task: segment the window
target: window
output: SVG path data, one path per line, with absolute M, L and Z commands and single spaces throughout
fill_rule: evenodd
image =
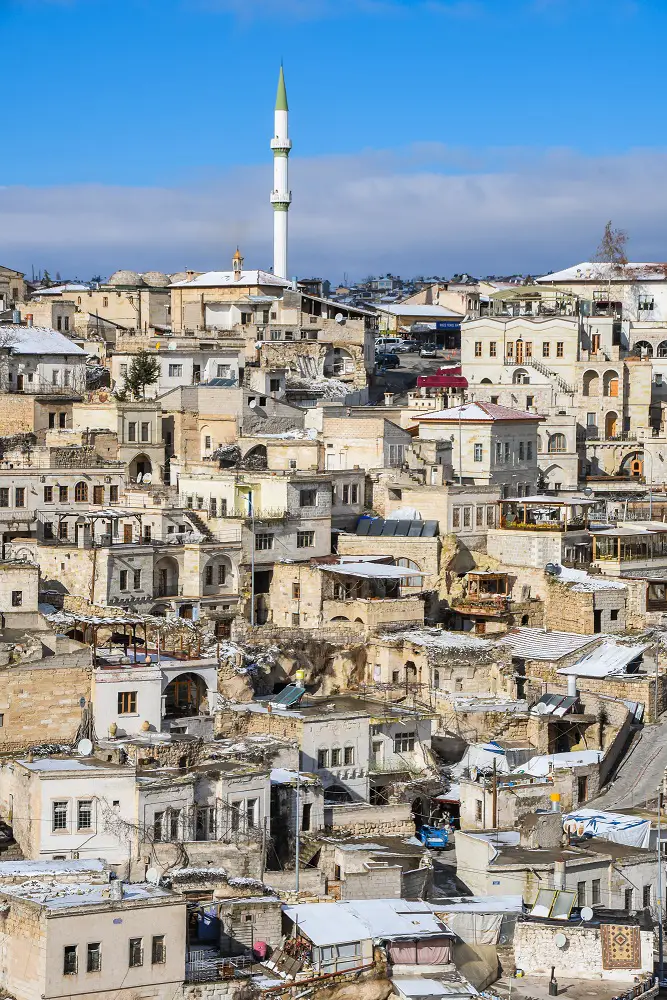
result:
M 340 766 L 342 756 L 342 752 L 340 748 L 334 748 L 331 752 L 331 764 L 333 767 Z
M 205 567 L 205 586 L 213 586 L 213 565 L 209 565 Z
M 511 456 L 511 450 L 509 442 L 504 442 L 504 461 L 509 463 Z
M 624 891 L 624 909 L 629 912 L 633 909 L 633 890 L 630 888 L 626 888 Z
M 150 543 L 152 536 L 152 526 L 149 524 L 143 524 L 143 543 Z
M 1 487 L 0 490 L 0 507 L 9 508 L 9 488 Z
M 119 574 L 119 585 L 121 591 L 128 591 L 128 570 L 121 570 Z
M 548 444 L 548 451 L 552 453 L 561 453 L 565 452 L 567 448 L 567 444 L 565 435 L 561 433 L 555 433 L 550 438 Z
M 88 486 L 86 482 L 81 481 L 76 484 L 75 489 L 75 502 L 88 502 Z
M 247 829 L 252 829 L 257 826 L 258 814 L 258 798 L 253 798 L 246 801 L 246 825 Z
M 271 330 L 271 332 L 270 337 L 272 341 L 279 341 L 281 338 L 281 331 L 279 330 Z
M 482 822 L 483 806 L 483 802 L 479 799 L 475 799 L 475 820 L 478 822 Z
M 136 433 L 137 423 L 134 421 L 128 423 L 128 441 L 132 442 L 136 442 Z
M 490 401 L 493 404 L 498 404 L 499 402 L 499 396 L 495 395 L 496 396 L 491 396 Z
M 163 838 L 163 827 L 164 811 L 159 811 L 154 813 L 153 822 L 153 837 L 154 841 L 161 841 Z
M 45 503 L 53 503 L 53 486 L 44 486 L 43 493 L 43 499 Z
M 137 691 L 131 691 L 127 692 L 118 692 L 118 714 L 136 714 L 137 710 Z
M 433 687 L 436 689 L 440 689 L 440 671 L 436 669 L 433 672 Z
M 103 299 L 103 307 L 106 308 L 107 308 L 109 304 L 109 300 L 107 296 L 104 296 Z
M 92 800 L 88 799 L 84 800 L 79 800 L 77 804 L 77 830 L 81 831 L 92 830 L 93 804 Z
M 127 376 L 128 372 L 128 365 L 126 364 L 121 364 L 120 367 L 120 375 L 123 377 Z
M 77 945 L 64 946 L 63 975 L 76 975 L 78 971 Z
M 65 369 L 64 376 L 64 386 L 70 386 L 71 382 L 71 369 Z M 68 321 L 66 318 L 65 323 L 65 331 L 69 326 Z
M 96 505 L 104 505 L 104 486 L 100 485 L 95 485 L 93 488 L 93 503 Z
M 550 346 L 549 342 L 543 342 L 542 347 L 542 354 L 543 358 L 548 358 L 550 355 Z
M 533 457 L 533 446 L 532 442 L 526 442 L 526 460 L 531 461 Z
M 506 353 L 508 358 L 509 358 L 513 357 L 514 349 L 514 347 L 513 342 L 507 342 L 506 347 Z
M 111 485 L 109 491 L 109 499 L 110 503 L 117 503 L 119 498 L 119 487 L 116 485 Z
M 295 600 L 300 600 L 301 594 L 300 583 L 292 583 L 292 598 Z
M 274 535 L 270 533 L 255 534 L 255 550 L 261 551 L 272 550 L 274 542 Z
M 312 507 L 317 505 L 317 490 L 309 488 L 300 490 L 299 503 L 300 507 Z
M 474 344 L 474 357 L 482 357 L 482 342 L 477 340 Z
M 486 510 L 486 523 L 487 527 L 493 527 L 495 522 L 495 509 L 493 506 L 489 505 Z
M 484 512 L 484 508 L 479 505 L 476 509 L 476 527 L 483 527 Z
M 400 753 L 413 752 L 415 747 L 415 732 L 406 732 L 402 733 L 396 734 L 394 738 L 394 752 L 398 754 Z
M 564 357 L 564 342 L 557 342 L 556 347 L 556 355 L 559 359 Z
M 314 547 L 315 535 L 315 531 L 297 531 L 297 548 L 307 548 Z
M 141 570 L 136 568 L 133 572 L 133 589 L 137 590 L 141 589 Z
M 152 940 L 152 964 L 166 964 L 166 952 L 165 935 L 155 935 Z
M 614 621 L 618 621 L 619 617 L 619 610 L 617 609 L 612 609 L 610 612 L 610 620 L 616 622 Z
M 461 507 L 454 507 L 452 513 L 452 524 L 453 528 L 459 528 L 461 521 Z
M 525 344 L 525 354 L 526 358 L 531 358 L 532 356 L 532 342 L 527 341 Z
M 399 467 L 403 464 L 404 458 L 404 446 L 400 444 L 389 444 L 389 467 Z
M 49 429 L 55 428 L 56 422 L 56 412 L 49 412 L 48 419 L 48 423 Z
M 141 442 L 148 442 L 150 438 L 149 437 L 149 432 L 150 424 L 147 422 L 141 422 Z M 208 447 L 210 447 L 210 437 L 209 442 Z
M 489 342 L 489 356 L 494 359 L 497 355 L 497 342 Z
M 22 591 L 18 590 L 12 590 L 12 607 L 22 607 Z
M 476 443 L 474 446 L 474 462 L 482 462 L 483 458 L 483 447 L 481 443 Z
M 472 517 L 472 507 L 469 506 L 465 506 L 463 512 L 463 523 L 464 527 L 471 527 Z
M 354 747 L 350 746 L 346 746 L 344 749 L 344 765 L 353 765 L 355 761 L 355 751 Z
M 496 442 L 496 462 L 502 462 L 502 442 Z
M 650 907 L 651 903 L 651 885 L 649 884 L 643 886 L 642 895 L 642 906 L 645 908 Z
M 178 841 L 179 836 L 181 809 L 169 809 L 169 832 L 171 841 Z
M 226 583 L 226 572 L 227 566 L 223 563 L 219 563 L 217 567 L 217 582 L 220 587 Z
M 58 418 L 59 427 L 63 429 L 66 427 L 66 412 L 63 412 L 59 413 Z
M 591 884 L 592 890 L 592 895 L 591 899 L 592 905 L 599 904 L 601 901 L 601 879 L 593 879 Z
M 291 615 L 291 623 L 293 627 L 300 627 L 300 613 L 294 611 Z
M 577 882 L 577 906 L 582 907 L 586 905 L 586 882 Z
M 531 409 L 534 405 L 534 396 L 530 395 L 526 395 L 526 409 Z
M 69 486 L 58 486 L 59 494 L 59 502 L 64 503 L 68 502 L 69 490 Z
M 52 807 L 52 832 L 68 830 L 68 802 L 65 800 L 58 800 L 53 802 Z
M 51 383 L 55 386 L 59 385 L 60 381 L 60 373 L 58 369 L 53 369 L 52 372 Z
M 355 505 L 358 501 L 358 493 L 359 493 L 357 484 L 352 484 L 350 487 L 350 502 Z
M 392 670 L 392 684 L 398 684 L 399 682 L 399 672 L 398 670 L 394 670 L 393 672 Z
M 281 384 L 279 379 L 270 379 L 269 384 L 270 392 L 279 392 Z
M 129 943 L 129 967 L 134 968 L 143 966 L 143 938 L 130 938 Z
M 519 445 L 518 451 L 518 455 L 519 461 L 523 461 L 525 456 L 525 449 L 524 442 L 520 442 Z
M 329 764 L 329 751 L 326 749 L 318 750 L 317 759 L 317 765 L 318 769 L 328 768 Z
M 183 364 L 169 364 L 168 369 L 168 375 L 173 378 L 182 377 L 183 373 Z
M 68 532 L 68 525 L 67 521 L 63 520 L 59 522 L 58 531 L 58 538 L 61 540 L 68 540 L 69 535 Z
M 87 972 L 97 972 L 101 971 L 101 943 L 96 942 L 87 944 Z
M 15 508 L 25 508 L 25 492 L 26 492 L 24 487 L 16 487 L 15 490 Z
M 311 827 L 311 819 L 312 805 L 309 803 L 304 803 L 302 811 L 302 815 L 301 828 L 302 832 L 309 832 Z

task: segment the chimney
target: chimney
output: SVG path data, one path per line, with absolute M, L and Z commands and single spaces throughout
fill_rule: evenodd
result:
M 554 864 L 554 888 L 564 890 L 566 887 L 566 861 L 556 861 Z
M 394 402 L 394 393 L 385 392 L 384 395 L 384 406 L 392 406 Z
M 120 879 L 116 879 L 110 882 L 109 895 L 111 900 L 118 901 L 122 901 L 123 897 L 123 884 Z
M 567 693 L 569 697 L 577 697 L 578 693 L 577 688 L 577 675 L 568 675 L 567 682 Z
M 29 328 L 33 328 L 33 314 L 26 314 L 26 323 Z

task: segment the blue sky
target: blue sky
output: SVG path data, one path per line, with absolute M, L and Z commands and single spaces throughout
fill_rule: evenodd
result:
M 0 187 L 0 261 L 25 270 L 38 266 L 83 276 L 124 266 L 140 269 L 225 266 L 238 240 L 249 264 L 269 265 L 272 109 L 279 61 L 284 59 L 291 111 L 292 161 L 291 260 L 295 272 L 358 276 L 391 269 L 406 274 L 423 273 L 535 271 L 562 266 L 592 254 L 607 217 L 629 231 L 634 259 L 665 259 L 662 238 L 667 217 L 662 41 L 667 35 L 667 0 L 194 0 L 0 0 L 0 34 L 11 42 L 3 48 L 2 77 L 23 110 L 10 115 Z

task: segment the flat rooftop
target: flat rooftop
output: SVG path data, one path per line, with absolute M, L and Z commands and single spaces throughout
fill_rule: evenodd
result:
M 122 900 L 111 897 L 111 884 L 101 885 L 88 882 L 59 884 L 54 882 L 45 883 L 35 879 L 17 886 L 7 886 L 2 889 L 3 895 L 35 903 L 49 910 L 58 910 L 82 906 L 105 906 L 112 903 L 116 906 L 123 903 L 158 902 L 164 900 L 172 900 L 185 901 L 171 891 L 148 883 L 122 883 Z

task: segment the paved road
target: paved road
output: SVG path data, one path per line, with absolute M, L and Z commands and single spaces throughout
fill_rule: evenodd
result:
M 616 774 L 614 781 L 605 793 L 594 800 L 594 806 L 606 809 L 627 808 L 641 804 L 655 797 L 657 787 L 661 783 L 664 770 L 667 765 L 667 715 L 656 724 L 645 726 L 635 740 L 630 751 L 626 756 Z
M 435 359 L 420 358 L 417 353 L 399 354 L 400 364 L 399 369 L 391 369 L 376 380 L 376 385 L 370 390 L 370 395 L 373 402 L 381 401 L 385 391 L 397 393 L 403 393 L 415 387 L 417 376 L 423 374 L 435 374 L 440 366 L 451 363 L 444 360 L 442 356 Z

